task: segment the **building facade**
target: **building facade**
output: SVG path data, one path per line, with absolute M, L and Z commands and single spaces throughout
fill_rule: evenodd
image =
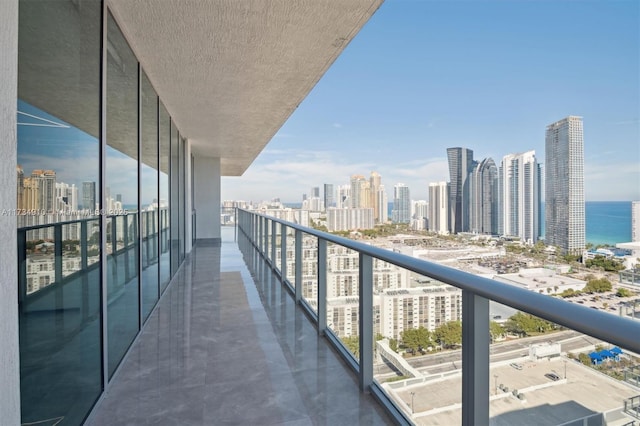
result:
M 585 207 L 584 184 L 584 148 L 583 125 L 582 117 L 570 116 L 547 126 L 545 137 L 545 244 L 559 247 L 563 253 L 580 254 L 585 246 Z
M 373 208 L 329 208 L 327 211 L 327 227 L 330 232 L 338 231 L 342 231 L 370 229 L 374 228 L 375 223 L 373 217 Z
M 507 236 L 520 238 L 524 242 L 532 244 L 536 242 L 540 235 L 539 213 L 540 209 L 541 181 L 540 167 L 535 156 L 535 151 L 529 151 L 524 153 L 504 155 L 499 169 L 500 201 L 500 226 L 499 233 Z
M 5 0 L 0 3 L 0 47 L 2 51 L 0 90 L 0 205 L 13 213 L 0 217 L 0 245 L 0 408 L 3 424 L 82 423 L 105 390 L 164 290 L 197 240 L 214 244 L 220 240 L 220 176 L 241 176 L 273 136 L 379 6 L 381 1 L 349 1 L 328 6 L 311 1 L 292 8 L 286 3 L 253 1 L 223 3 L 206 1 L 153 3 L 116 0 Z M 95 211 L 73 218 L 54 212 L 63 204 L 65 208 L 81 207 Z
M 450 186 L 447 182 L 429 183 L 429 230 L 445 236 L 450 233 L 450 210 L 449 206 L 450 194 Z
M 450 193 L 449 197 L 450 219 L 449 218 L 451 233 L 465 232 L 469 230 L 469 185 L 468 178 L 474 166 L 473 151 L 469 149 L 460 147 L 447 148 L 447 153 L 450 177 Z
M 394 186 L 394 200 L 393 202 L 392 221 L 398 223 L 411 223 L 411 201 L 409 187 L 402 183 L 399 183 Z
M 469 194 L 470 232 L 481 234 L 496 234 L 498 231 L 499 203 L 498 180 L 498 170 L 492 158 L 488 158 L 481 161 L 473 170 L 469 179 Z

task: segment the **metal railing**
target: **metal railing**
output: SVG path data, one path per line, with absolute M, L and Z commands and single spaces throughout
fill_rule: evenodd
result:
M 90 247 L 99 245 L 98 230 L 89 230 L 90 224 L 99 229 L 99 216 L 89 218 L 26 226 L 17 229 L 18 260 L 18 277 L 19 301 L 48 292 L 65 283 L 73 281 L 76 277 L 100 266 L 99 261 L 90 262 Z M 127 215 L 110 215 L 105 218 L 110 221 L 107 230 L 107 241 L 110 245 L 111 250 L 107 253 L 107 258 L 117 257 L 126 253 L 138 244 L 138 239 L 130 238 L 129 231 L 133 228 L 133 234 L 137 234 L 138 214 L 141 215 L 143 233 L 140 237 L 141 244 L 146 244 L 150 239 L 158 237 L 167 237 L 169 228 L 167 218 L 167 209 L 159 211 L 146 211 L 131 213 Z M 40 241 L 53 247 L 49 263 L 53 263 L 54 279 L 34 291 L 28 291 L 27 279 L 28 273 L 27 269 L 29 256 L 35 253 L 30 253 L 29 244 L 33 245 L 35 241 Z M 64 228 L 72 226 L 79 228 L 74 233 L 77 237 L 79 265 L 76 269 L 69 271 L 65 276 L 63 265 L 65 259 L 63 243 Z M 30 241 L 28 237 L 30 232 L 36 232 L 38 236 Z M 168 245 L 164 244 L 164 249 L 168 251 Z M 93 256 L 99 260 L 99 254 Z M 159 256 L 155 252 L 151 256 Z M 159 212 L 160 218 L 155 216 Z M 125 256 L 127 264 L 129 259 Z
M 528 313 L 562 326 L 596 337 L 636 353 L 640 353 L 640 322 L 630 320 L 551 297 L 437 264 L 323 232 L 267 216 L 239 209 L 236 215 L 240 245 L 248 244 L 254 247 L 285 283 L 287 275 L 285 257 L 281 256 L 281 265 L 276 265 L 276 236 L 280 238 L 280 248 L 285 253 L 287 245 L 287 229 L 295 230 L 295 281 L 292 285 L 296 302 L 306 306 L 317 324 L 318 332 L 328 338 L 358 374 L 360 390 L 371 392 L 401 424 L 411 422 L 373 379 L 373 268 L 373 259 L 379 259 L 399 267 L 451 285 L 462 290 L 462 425 L 489 425 L 489 391 L 490 387 L 489 368 L 490 342 L 489 319 L 489 300 L 494 301 Z M 327 326 L 326 294 L 327 276 L 327 243 L 333 243 L 359 252 L 359 360 L 357 363 Z M 317 278 L 318 292 L 317 313 L 311 312 L 301 297 L 302 269 L 301 257 L 303 240 L 303 233 L 318 238 Z M 276 233 L 276 224 L 281 224 L 280 232 Z

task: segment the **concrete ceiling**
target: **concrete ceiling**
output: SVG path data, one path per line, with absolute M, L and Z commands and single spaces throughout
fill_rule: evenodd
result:
M 152 83 L 181 132 L 192 144 L 192 151 L 197 155 L 221 158 L 222 175 L 237 176 L 243 173 L 314 86 L 332 63 L 377 9 L 384 0 L 108 0 L 109 7 Z

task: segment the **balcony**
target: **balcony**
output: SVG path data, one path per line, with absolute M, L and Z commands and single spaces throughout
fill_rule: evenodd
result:
M 96 277 L 99 263 L 92 261 L 93 219 L 20 229 L 23 360 L 23 387 L 28 387 L 30 416 L 44 420 L 46 411 L 61 403 L 71 407 L 65 416 L 54 419 L 78 424 L 99 395 L 87 424 L 208 424 L 212 421 L 231 424 L 279 424 L 289 422 L 368 424 L 567 424 L 574 420 L 619 425 L 630 423 L 628 404 L 639 396 L 637 365 L 624 370 L 624 380 L 615 381 L 567 358 L 568 352 L 605 343 L 622 347 L 629 360 L 638 359 L 640 323 L 350 240 L 247 211 L 238 211 L 237 227 L 222 227 L 222 243 L 200 239 L 156 304 L 146 298 L 158 289 L 143 284 L 141 305 L 150 307 L 140 332 L 129 349 L 123 327 L 138 323 L 131 315 L 131 292 L 137 261 L 130 253 L 138 248 L 126 238 L 127 221 L 120 217 L 109 218 L 107 267 L 113 286 L 107 288 L 108 309 L 112 312 L 106 342 L 127 355 L 108 364 L 113 371 L 105 392 L 100 395 L 100 347 L 87 338 L 100 326 L 98 304 L 85 313 L 74 305 L 75 299 L 99 300 Z M 438 342 L 452 350 L 423 355 L 420 363 L 397 355 L 386 336 L 403 323 L 405 330 L 424 324 L 432 328 L 460 315 L 462 319 L 462 342 Z M 490 304 L 496 302 L 529 313 L 567 328 L 552 338 L 545 335 L 521 341 L 493 343 L 489 326 Z M 160 231 L 142 232 L 142 265 L 168 265 L 169 243 L 166 218 L 156 225 L 150 212 L 142 212 L 142 223 Z M 39 267 L 38 256 L 49 257 L 56 275 L 42 288 L 28 287 L 27 268 Z M 531 360 L 530 348 L 548 340 L 562 342 L 563 350 L 554 357 Z M 54 238 L 43 254 L 27 251 L 27 242 L 48 231 Z M 385 302 L 407 296 L 407 302 L 394 314 L 392 327 L 385 329 Z M 70 226 L 81 236 L 77 249 L 61 243 Z M 432 311 L 433 323 L 425 323 L 420 315 Z M 80 261 L 69 271 L 64 264 L 75 257 Z M 594 392 L 598 389 L 607 394 L 606 400 Z M 60 332 L 66 345 L 59 348 Z M 73 293 L 83 287 L 88 293 Z
M 318 335 L 317 330 L 273 272 L 256 257 L 243 257 L 234 238 L 235 228 L 223 227 L 221 244 L 199 242 L 173 279 L 113 378 L 109 388 L 89 419 L 88 424 L 99 425 L 124 424 L 282 424 L 286 423 L 337 424 L 388 424 L 392 421 L 369 394 L 359 392 L 357 378 L 337 355 L 329 342 Z

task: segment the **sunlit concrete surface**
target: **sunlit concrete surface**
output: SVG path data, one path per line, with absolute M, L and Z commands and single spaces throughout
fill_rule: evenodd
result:
M 505 362 L 492 367 L 490 371 L 490 380 L 491 388 L 487 390 L 491 396 L 490 408 L 491 426 L 527 425 L 557 425 L 587 416 L 623 407 L 625 399 L 639 394 L 640 390 L 614 380 L 574 361 L 564 362 L 562 358 L 552 358 L 552 360 L 528 361 L 517 360 L 524 367 L 519 371 Z M 457 375 L 442 379 L 436 379 L 420 385 L 409 386 L 395 393 L 397 400 L 404 402 L 407 411 L 411 411 L 411 403 L 413 399 L 414 420 L 417 425 L 442 425 L 461 424 L 461 376 Z M 524 394 L 524 399 L 520 400 L 511 395 L 514 388 Z M 548 373 L 555 373 L 561 380 L 553 381 L 544 376 Z M 509 388 L 508 392 L 495 388 L 501 384 Z

